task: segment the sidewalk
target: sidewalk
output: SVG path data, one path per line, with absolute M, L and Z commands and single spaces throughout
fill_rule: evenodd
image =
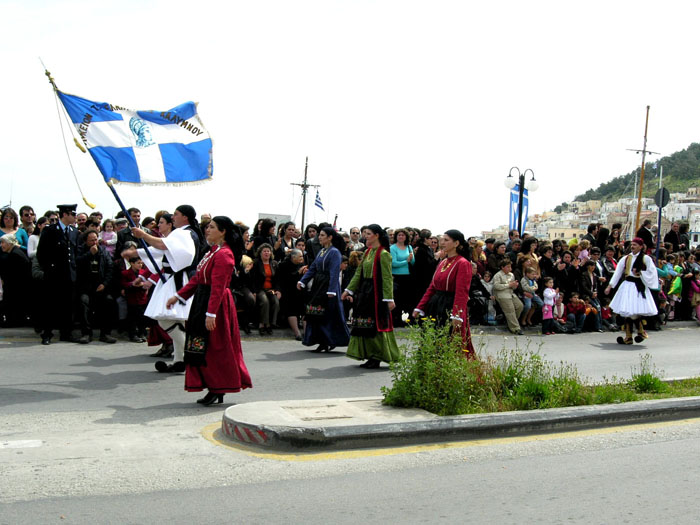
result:
M 700 417 L 700 397 L 678 398 L 635 402 L 612 405 L 597 405 L 538 410 L 440 417 L 420 409 L 406 409 L 383 406 L 379 397 L 253 402 L 230 407 L 225 411 L 222 421 L 222 434 L 237 443 L 272 451 L 292 452 L 397 446 L 488 438 L 498 436 L 571 430 L 646 422 Z
M 475 325 L 470 327 L 473 335 L 495 335 L 512 336 L 506 324 L 493 326 L 491 325 Z M 250 335 L 241 331 L 241 339 L 250 341 L 255 340 L 261 340 L 275 338 L 293 338 L 293 334 L 290 328 L 280 328 L 274 330 L 274 335 L 260 336 L 256 330 L 252 330 Z M 663 334 L 663 332 L 677 328 L 699 327 L 695 320 L 689 321 L 675 321 L 669 322 L 659 331 L 650 331 L 649 334 Z M 536 336 L 542 336 L 540 326 L 522 328 L 525 336 L 531 337 Z M 403 334 L 407 332 L 409 328 L 398 328 L 393 329 L 399 338 L 403 338 Z M 584 332 L 580 334 L 564 334 L 576 337 L 585 337 L 588 332 Z M 619 334 L 623 332 L 608 332 Z

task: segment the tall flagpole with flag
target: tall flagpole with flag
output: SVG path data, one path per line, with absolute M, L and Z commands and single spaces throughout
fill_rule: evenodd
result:
M 107 103 L 93 101 L 59 91 L 49 71 L 44 70 L 53 88 L 78 136 L 72 133 L 76 146 L 84 152 L 89 151 L 110 190 L 131 226 L 136 226 L 114 187 L 114 182 L 137 184 L 183 184 L 210 180 L 213 172 L 212 151 L 212 142 L 197 113 L 197 105 L 193 102 L 187 102 L 166 111 L 138 111 Z M 145 243 L 140 240 L 151 262 L 163 279 L 162 273 Z

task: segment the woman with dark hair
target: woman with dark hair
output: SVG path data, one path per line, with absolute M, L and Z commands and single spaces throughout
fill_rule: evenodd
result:
M 610 235 L 610 230 L 604 227 L 600 227 L 596 240 L 595 245 L 600 248 L 601 252 L 605 250 L 607 246 Z
M 255 250 L 258 250 L 262 244 L 269 244 L 272 248 L 278 240 L 275 234 L 276 229 L 275 226 L 275 222 L 271 219 L 263 219 L 260 225 L 260 233 L 253 238 L 253 245 Z
M 27 248 L 27 254 L 30 259 L 35 257 L 41 233 L 44 227 L 49 224 L 49 219 L 42 216 L 37 219 L 36 226 L 34 230 L 30 236 L 29 236 Z
M 341 250 L 346 243 L 339 233 L 330 227 L 325 227 L 319 232 L 318 237 L 322 249 L 309 268 L 298 283 L 298 289 L 306 288 L 308 282 L 313 278 L 313 283 L 305 315 L 306 326 L 302 344 L 306 346 L 319 345 L 313 352 L 329 352 L 337 346 L 347 346 L 349 341 L 349 334 L 340 297 L 340 268 L 342 260 Z
M 419 233 L 418 237 L 419 239 L 414 251 L 415 263 L 412 268 L 414 280 L 413 308 L 420 301 L 431 282 L 437 263 L 430 241 L 432 235 L 431 231 L 427 229 L 423 229 Z
M 474 357 L 474 349 L 471 339 L 468 308 L 469 292 L 473 274 L 470 259 L 470 248 L 461 232 L 453 229 L 445 232 L 442 239 L 442 248 L 446 254 L 446 258 L 438 265 L 430 285 L 413 313 L 414 318 L 427 316 L 434 317 L 439 325 L 443 325 L 450 321 L 454 332 L 458 332 L 462 338 L 464 351 L 468 357 Z
M 538 244 L 539 246 L 538 239 L 534 237 L 529 237 L 523 240 L 520 253 L 518 253 L 516 262 L 521 268 L 524 263 L 524 260 L 530 260 L 530 267 L 534 268 L 538 279 L 541 275 L 541 270 L 539 264 L 540 258 L 537 254 Z
M 294 249 L 295 240 L 294 235 L 296 231 L 295 223 L 290 221 L 291 222 L 284 223 L 280 228 L 280 233 L 276 242 L 273 246 L 275 258 L 279 261 L 284 261 L 288 252 Z
M 3 210 L 0 223 L 0 235 L 7 234 L 13 234 L 21 248 L 25 250 L 26 253 L 28 241 L 28 237 L 27 233 L 23 228 L 19 228 L 19 218 L 14 209 L 8 207 Z
M 206 230 L 207 241 L 211 246 L 210 250 L 198 264 L 196 275 L 167 302 L 168 309 L 178 302 L 184 302 L 194 295 L 187 323 L 185 350 L 185 391 L 198 392 L 208 388 L 208 394 L 196 402 L 205 405 L 223 402 L 224 394 L 252 387 L 252 383 L 243 357 L 235 306 L 229 286 L 235 263 L 235 253 L 243 252 L 243 241 L 239 230 L 227 216 L 216 216 L 209 223 Z
M 393 323 L 395 327 L 400 327 L 404 326 L 401 316 L 403 312 L 410 313 L 413 306 L 411 292 L 413 288 L 413 281 L 410 270 L 415 263 L 413 248 L 409 243 L 408 234 L 407 229 L 401 228 L 394 231 L 394 235 L 395 243 L 390 246 L 390 251 L 392 259 L 392 274 L 394 281 L 394 296 L 396 303 L 396 307 L 392 312 Z
M 393 280 L 391 270 L 391 260 L 389 239 L 387 234 L 378 224 L 372 224 L 364 228 L 367 249 L 363 260 L 347 288 L 341 296 L 342 300 L 349 299 L 353 304 L 353 319 L 351 337 L 347 353 L 348 357 L 359 360 L 368 360 L 360 367 L 372 369 L 379 368 L 381 360 L 388 363 L 398 360 L 400 352 L 394 336 L 391 312 L 395 306 L 393 298 Z

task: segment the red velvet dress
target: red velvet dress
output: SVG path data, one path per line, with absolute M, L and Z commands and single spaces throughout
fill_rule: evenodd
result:
M 430 285 L 416 308 L 423 313 L 431 297 L 438 291 L 455 293 L 452 309 L 450 314 L 451 318 L 458 318 L 462 320 L 460 332 L 464 345 L 464 350 L 471 356 L 475 353 L 471 339 L 468 308 L 469 293 L 472 277 L 472 264 L 459 254 L 441 261 L 436 270 Z
M 207 389 L 213 393 L 229 393 L 252 387 L 252 382 L 243 357 L 235 305 L 229 286 L 235 263 L 233 254 L 228 245 L 224 244 L 220 247 L 214 246 L 198 265 L 196 275 L 182 288 L 177 292 L 178 296 L 186 300 L 194 294 L 198 286 L 210 286 L 210 293 L 207 312 L 216 314 L 216 327 L 209 334 L 206 356 L 206 366 L 197 366 L 187 365 L 185 377 L 185 391 L 200 391 Z

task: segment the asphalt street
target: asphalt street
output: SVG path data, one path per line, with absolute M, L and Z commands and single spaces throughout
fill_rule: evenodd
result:
M 694 420 L 436 446 L 305 456 L 256 455 L 227 446 L 217 439 L 215 429 L 228 403 L 278 399 L 311 399 L 379 395 L 381 386 L 391 382 L 388 369 L 363 370 L 341 353 L 312 354 L 291 339 L 245 339 L 244 352 L 255 388 L 225 398 L 226 404 L 204 408 L 193 402 L 199 395 L 183 392 L 183 376 L 158 374 L 145 346 L 130 343 L 78 345 L 64 343 L 41 347 L 31 331 L 0 331 L 0 523 L 182 523 L 227 522 L 348 523 L 353 521 L 403 523 L 476 520 L 495 523 L 549 522 L 588 523 L 651 522 L 696 523 L 693 510 L 700 473 L 700 421 Z M 595 380 L 611 376 L 626 377 L 647 351 L 666 378 L 700 375 L 700 341 L 698 328 L 684 327 L 653 334 L 647 343 L 628 348 L 615 344 L 613 334 L 531 337 L 528 343 L 551 360 L 575 363 L 581 374 Z M 515 344 L 514 337 L 483 335 L 481 351 L 487 354 Z M 516 338 L 521 347 L 528 345 L 527 338 Z

